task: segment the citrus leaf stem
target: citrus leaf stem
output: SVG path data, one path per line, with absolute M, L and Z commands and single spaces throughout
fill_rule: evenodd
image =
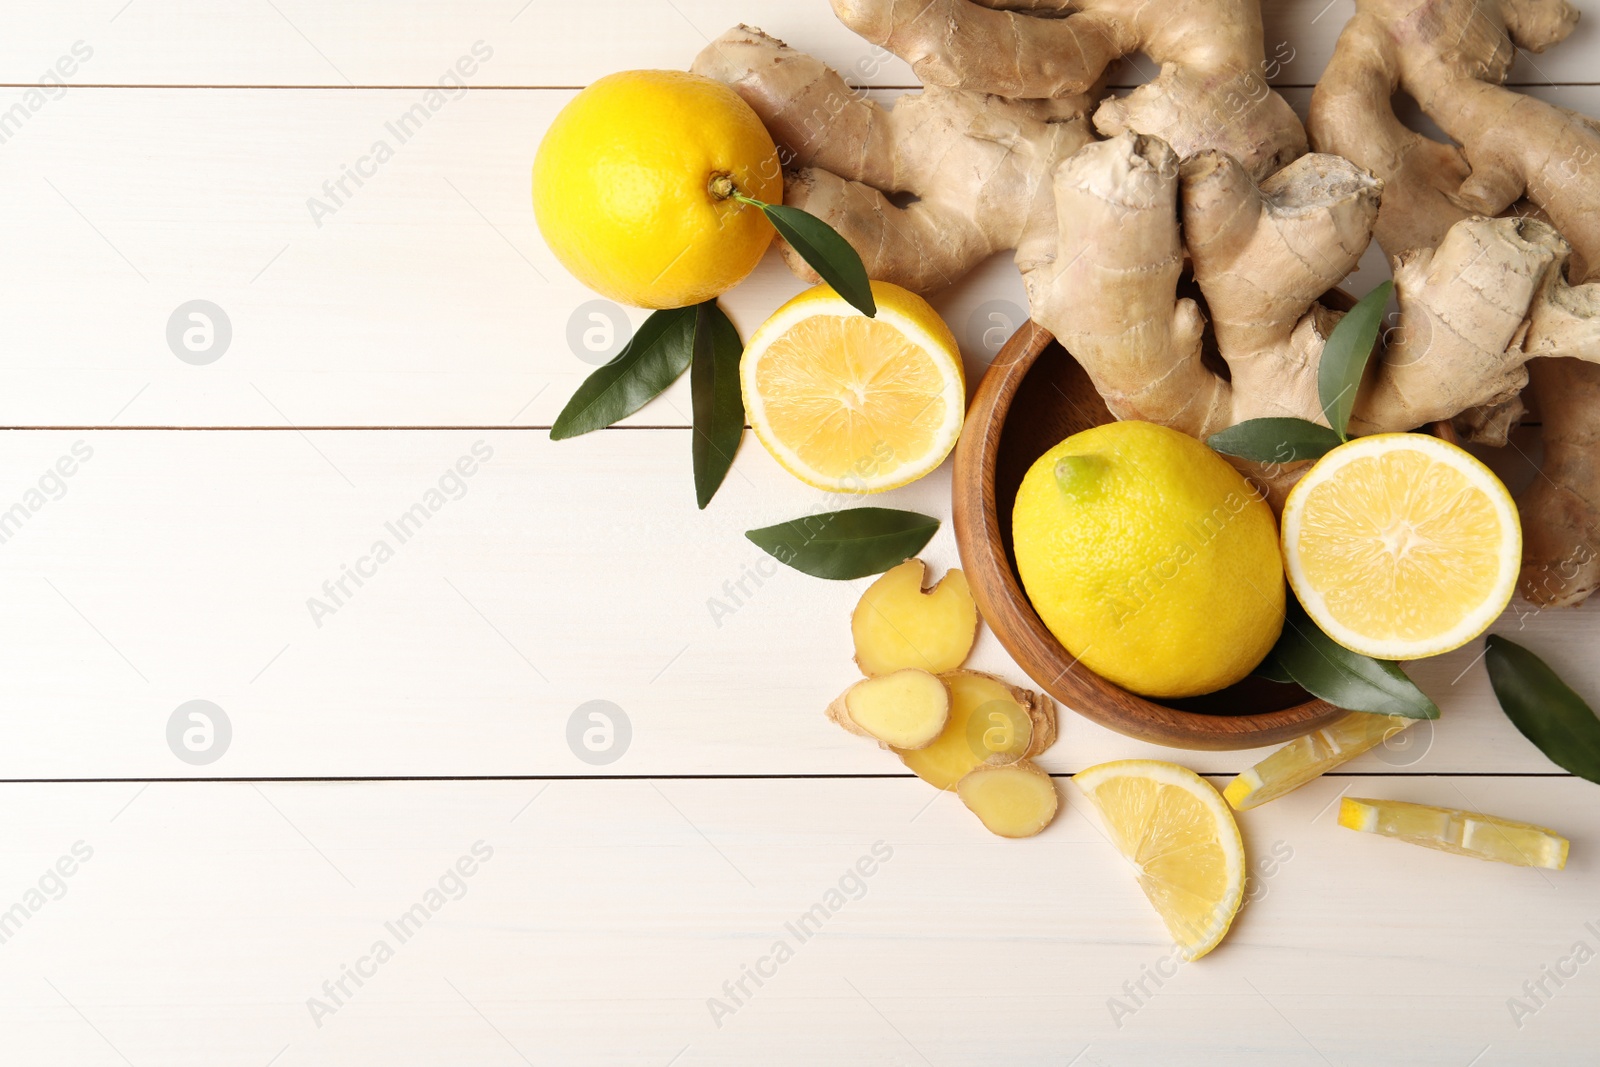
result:
M 718 200 L 730 199 L 760 209 L 780 235 L 813 270 L 846 301 L 869 318 L 876 317 L 877 310 L 868 275 L 859 256 L 847 240 L 828 224 L 816 216 L 795 207 L 766 203 L 741 193 L 729 175 L 721 174 L 712 176 L 707 189 Z

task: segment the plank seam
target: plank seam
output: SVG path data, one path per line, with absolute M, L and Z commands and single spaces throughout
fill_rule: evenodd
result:
M 423 425 L 363 425 L 357 424 L 311 425 L 26 425 L 0 426 L 0 432 L 124 432 L 128 431 L 151 432 L 309 432 L 390 432 L 533 431 L 548 432 L 552 427 L 548 425 L 470 424 Z M 601 430 L 636 431 L 689 430 L 693 428 L 685 424 L 624 424 L 605 427 Z M 1520 428 L 1540 429 L 1541 423 L 1521 423 Z
M 96 432 L 138 431 L 229 432 L 282 432 L 327 431 L 344 432 L 393 431 L 405 432 L 430 431 L 550 431 L 551 425 L 515 424 L 382 425 L 341 424 L 319 425 L 180 425 L 26 425 L 0 426 L 0 431 L 10 432 L 71 431 Z M 624 424 L 601 428 L 607 430 L 688 430 L 693 428 L 685 424 Z
M 71 83 L 71 90 L 185 90 L 216 91 L 240 90 L 303 91 L 426 91 L 440 88 L 438 84 L 276 84 L 260 83 L 236 84 L 159 83 Z M 466 85 L 462 91 L 529 92 L 577 92 L 586 86 L 577 84 L 516 85 Z M 1514 89 L 1580 87 L 1600 86 L 1600 81 L 1506 82 L 1505 87 Z M 858 92 L 892 92 L 921 91 L 925 86 L 914 84 L 852 85 L 851 89 Z M 0 89 L 54 89 L 54 83 L 0 82 Z M 1268 83 L 1273 90 L 1310 90 L 1315 88 L 1315 83 Z M 1107 85 L 1109 92 L 1132 91 L 1146 82 Z
M 916 776 L 909 773 L 775 773 L 771 774 L 606 774 L 576 775 L 385 775 L 224 777 L 128 777 L 0 778 L 0 785 L 27 784 L 107 784 L 324 783 L 513 782 L 600 781 L 748 781 L 887 779 L 915 780 Z M 1575 775 L 1564 772 L 1409 772 L 1348 771 L 1324 773 L 1323 778 L 1493 778 L 1516 779 L 1577 779 Z M 1203 777 L 1232 777 L 1237 771 L 1195 771 Z M 1049 776 L 1058 779 L 1071 778 L 1077 772 L 1051 772 Z

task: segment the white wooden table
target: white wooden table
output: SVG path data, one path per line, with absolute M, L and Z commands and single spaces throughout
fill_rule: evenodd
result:
M 1593 1062 L 1600 1033 L 1600 791 L 1555 769 L 1502 718 L 1471 648 L 1417 669 L 1445 718 L 1241 820 L 1256 873 L 1232 936 L 1204 962 L 1176 967 L 1159 923 L 1069 784 L 1063 817 L 1041 838 L 1009 843 L 824 719 L 821 707 L 851 679 L 846 616 L 862 584 L 750 574 L 761 557 L 741 533 L 820 504 L 748 439 L 723 490 L 704 514 L 692 502 L 686 380 L 619 428 L 552 445 L 543 429 L 602 354 L 567 341 L 590 298 L 542 246 L 528 207 L 528 166 L 543 128 L 576 87 L 616 68 L 685 66 L 709 36 L 747 20 L 843 67 L 868 54 L 818 0 L 229 0 L 7 1 L 0 52 L 0 425 L 14 428 L 0 450 L 0 1062 L 7 1064 L 973 1064 L 1569 1064 Z M 1563 829 L 1573 861 L 1559 874 L 1478 864 L 1337 830 L 1333 803 L 1344 791 L 1485 809 Z M 1267 38 L 1295 51 L 1278 78 L 1301 107 L 1351 7 L 1349 0 L 1273 0 Z M 1023 298 L 1010 266 L 999 260 L 940 299 L 976 373 Z M 1181 753 L 1136 743 L 1068 714 L 1045 766 L 1059 776 L 1113 757 L 1172 757 L 1222 781 L 1262 753 Z M 1593 698 L 1600 697 L 1593 607 L 1501 620 Z M 1600 114 L 1596 27 L 1587 20 L 1569 43 L 1515 73 L 1538 94 Z M 726 303 L 746 334 L 797 285 L 772 259 Z M 603 764 L 568 737 L 601 700 L 619 731 Z M 948 516 L 947 470 L 884 501 Z M 168 344 L 197 299 L 230 331 Z M 209 701 L 217 734 L 179 740 L 194 700 Z M 421 502 L 428 520 L 401 542 L 385 526 Z M 470 90 L 428 95 L 467 56 Z M 401 142 L 388 126 L 420 102 L 429 115 Z M 987 635 L 977 663 L 1022 679 Z M 789 926 L 819 903 L 827 920 L 802 941 Z M 957 563 L 947 529 L 926 553 L 939 568 Z M 874 88 L 911 85 L 904 66 L 887 63 Z M 363 163 L 382 139 L 393 158 Z

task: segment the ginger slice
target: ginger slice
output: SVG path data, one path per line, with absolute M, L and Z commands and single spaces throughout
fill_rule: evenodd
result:
M 916 668 L 905 668 L 891 673 L 861 680 L 853 685 L 828 707 L 828 716 L 849 731 L 872 738 L 887 746 L 907 750 L 920 749 L 930 744 L 941 734 L 949 717 L 951 698 L 945 683 L 936 676 Z
M 1059 798 L 1054 782 L 1049 775 L 1026 759 L 1002 766 L 980 766 L 963 777 L 956 786 L 957 795 L 992 833 L 1006 838 L 1025 838 L 1037 834 L 1052 822 L 1058 810 Z
M 866 590 L 853 613 L 851 623 L 856 662 L 864 674 L 875 677 L 912 666 L 937 675 L 959 668 L 970 652 L 976 636 L 978 616 L 965 576 L 959 569 L 949 570 L 941 581 L 926 591 L 922 588 L 927 567 L 920 559 L 911 559 L 884 573 Z
M 938 789 L 950 789 L 981 764 L 1005 765 L 1039 754 L 1053 744 L 1057 733 L 1054 706 L 1048 697 L 1010 685 L 995 676 L 980 672 L 961 670 L 940 676 L 950 692 L 951 702 L 948 720 L 937 738 L 920 749 L 893 748 L 908 768 Z

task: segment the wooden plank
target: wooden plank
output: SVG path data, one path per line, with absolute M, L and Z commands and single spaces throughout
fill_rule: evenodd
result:
M 417 92 L 90 90 L 66 96 L 7 144 L 0 186 L 13 208 L 0 228 L 6 246 L 31 252 L 0 259 L 0 312 L 9 330 L 0 352 L 0 426 L 177 425 L 548 425 L 583 377 L 604 359 L 608 310 L 557 265 L 536 232 L 528 202 L 527 169 L 538 136 L 569 92 L 470 92 L 448 103 L 360 188 L 348 181 L 333 214 L 312 218 L 308 200 L 331 204 L 322 183 L 339 179 L 379 139 L 398 141 L 388 126 L 417 99 Z M 976 376 L 1027 305 L 1009 256 L 1000 256 L 936 300 L 966 350 L 969 374 Z M 774 257 L 725 301 L 746 335 L 799 286 Z M 205 366 L 178 357 L 191 300 L 220 306 L 232 329 L 229 346 Z M 686 425 L 690 407 L 685 382 L 630 420 L 643 425 Z M 1382 257 L 1374 248 L 1357 289 L 1382 275 Z M 1600 86 L 1581 90 L 1591 112 L 1600 114 Z
M 801 488 L 748 438 L 722 491 L 703 514 L 693 507 L 687 431 L 616 430 L 553 444 L 541 431 L 35 431 L 9 434 L 0 464 L 0 592 L 9 607 L 0 626 L 1 719 L 11 743 L 0 747 L 0 778 L 228 776 L 899 773 L 898 762 L 825 721 L 822 707 L 853 679 L 847 618 L 865 582 L 826 583 L 777 566 L 742 537 L 745 529 L 853 503 Z M 1446 714 L 1356 768 L 1421 772 L 1537 772 L 1554 770 L 1501 716 L 1471 646 L 1414 668 Z M 1592 608 L 1509 615 L 1500 626 L 1543 654 L 1578 688 L 1600 699 Z M 221 706 L 232 725 L 232 744 L 216 762 L 191 766 L 169 748 L 168 723 L 180 705 L 199 698 Z M 568 743 L 569 720 L 592 700 L 616 703 L 631 722 L 630 745 L 610 764 L 587 763 Z M 1061 740 L 1044 762 L 1059 772 L 1118 757 L 1167 754 L 1065 715 Z M 947 516 L 948 474 L 944 471 L 873 502 Z M 1260 752 L 1184 756 L 1205 771 L 1240 770 Z M 973 664 L 1023 679 L 986 632 Z M 924 554 L 937 569 L 958 562 L 947 525 Z
M 9 1062 L 36 1064 L 334 1064 L 390 1062 L 652 1064 L 857 1063 L 1153 1064 L 1247 1062 L 1441 1066 L 1584 1062 L 1594 1039 L 1599 824 L 1590 783 L 1568 780 L 1445 779 L 1325 781 L 1242 818 L 1252 869 L 1251 897 L 1228 940 L 1205 961 L 1176 966 L 1159 923 L 1071 785 L 1058 824 L 1026 843 L 990 838 L 960 806 L 904 781 L 715 781 L 504 783 L 41 785 L 0 787 L 8 844 L 0 856 L 0 901 L 27 911 L 11 920 L 0 979 L 0 1023 Z M 1346 786 L 1360 793 L 1479 807 L 1564 828 L 1574 841 L 1570 869 L 1555 873 L 1500 867 L 1358 835 L 1335 827 L 1332 803 Z M 40 879 L 77 845 L 69 878 Z M 422 904 L 404 941 L 388 925 Z M 760 988 L 742 975 L 759 964 L 767 974 Z M 812 911 L 804 940 L 789 928 Z
M 450 102 L 403 144 L 394 124 L 419 97 L 417 92 L 95 90 L 69 95 L 8 144 L 0 187 L 13 203 L 0 234 L 11 248 L 40 250 L 0 260 L 0 314 L 9 325 L 0 368 L 10 386 L 0 398 L 2 425 L 549 425 L 579 382 L 614 352 L 644 315 L 599 301 L 563 271 L 538 236 L 529 203 L 528 170 L 538 137 L 571 92 L 468 93 Z M 1020 321 L 1025 298 L 1009 259 L 999 259 L 940 298 L 941 307 L 969 349 L 973 374 Z M 775 256 L 724 301 L 746 335 L 800 286 Z M 203 313 L 230 326 L 227 346 L 202 332 L 190 339 L 206 351 L 181 359 L 192 300 L 216 305 Z M 687 381 L 631 421 L 645 424 L 688 425 Z M 359 186 L 341 176 L 367 158 L 378 140 L 393 146 L 395 155 Z
M 913 84 L 909 69 L 892 57 L 874 57 L 871 46 L 841 26 L 821 0 L 623 0 L 604 5 L 562 4 L 552 0 L 462 0 L 445 5 L 418 0 L 327 5 L 301 0 L 216 7 L 158 0 L 107 0 L 97 3 L 64 4 L 51 11 L 18 12 L 15 29 L 0 51 L 0 80 L 34 84 L 77 39 L 94 49 L 75 79 L 102 84 L 425 86 L 436 84 L 477 41 L 492 51 L 476 83 L 503 86 L 580 86 L 614 70 L 659 67 L 685 68 L 710 40 L 740 22 L 762 22 L 770 31 L 875 84 Z
M 463 0 L 447 5 L 410 0 L 323 4 L 302 0 L 220 7 L 169 0 L 75 2 L 28 6 L 9 17 L 7 41 L 0 43 L 0 82 L 55 86 L 48 76 L 78 41 L 92 53 L 64 80 L 76 84 L 432 86 L 479 40 L 493 52 L 478 83 L 508 86 L 580 86 L 614 70 L 644 67 L 685 67 L 705 44 L 736 23 L 753 23 L 826 60 L 863 85 L 915 85 L 907 65 L 883 55 L 840 25 L 822 0 L 618 0 L 606 5 L 562 4 L 552 0 Z M 1279 84 L 1309 85 L 1317 79 L 1354 7 L 1353 1 L 1264 0 L 1264 53 L 1279 60 L 1269 72 Z M 1596 80 L 1588 56 L 1595 43 L 1592 0 L 1574 4 L 1588 16 L 1569 40 L 1546 55 L 1520 58 L 1511 80 L 1529 85 Z M 1137 84 L 1152 72 L 1142 57 L 1114 72 L 1113 85 Z

